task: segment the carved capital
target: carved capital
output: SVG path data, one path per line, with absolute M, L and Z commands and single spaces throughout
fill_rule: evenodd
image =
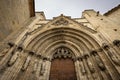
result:
M 12 42 L 8 42 L 7 44 L 11 47 L 13 47 L 15 44 Z
M 109 50 L 107 49 L 109 49 L 109 45 L 107 43 L 103 43 L 102 45 L 103 49 Z
M 115 40 L 114 39 L 113 44 L 119 47 L 120 45 L 120 40 Z
M 97 51 L 92 49 L 91 51 L 90 49 L 90 55 L 94 55 L 97 54 Z

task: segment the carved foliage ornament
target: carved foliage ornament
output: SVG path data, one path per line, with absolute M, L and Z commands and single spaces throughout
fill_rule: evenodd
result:
M 68 25 L 69 22 L 63 18 L 60 19 L 53 23 L 53 25 L 57 26 L 62 25 Z
M 73 56 L 70 51 L 66 48 L 62 47 L 62 48 L 57 49 L 54 55 L 53 54 L 53 58 L 73 58 Z

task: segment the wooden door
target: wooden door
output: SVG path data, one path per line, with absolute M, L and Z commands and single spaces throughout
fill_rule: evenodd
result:
M 50 75 L 50 80 L 78 80 L 76 78 L 75 69 L 74 62 L 70 59 L 54 59 L 52 62 L 51 66 Z

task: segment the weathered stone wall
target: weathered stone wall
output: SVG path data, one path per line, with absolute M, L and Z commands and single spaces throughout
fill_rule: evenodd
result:
M 32 1 L 34 0 L 0 0 L 0 41 L 1 41 L 8 35 L 13 31 L 18 29 L 18 27 L 22 27 L 23 23 L 25 23 L 30 17 L 34 16 L 34 6 L 33 8 L 34 4 L 33 6 L 34 3 Z
M 112 41 L 116 39 L 120 39 L 120 34 L 119 36 L 120 30 L 120 26 L 105 16 L 104 16 L 100 14 L 98 14 L 100 13 L 93 10 L 85 10 L 83 13 L 83 17 L 87 19 L 90 24 L 92 25 L 95 30 L 101 32 L 101 34 L 105 35 L 103 36 L 109 39 L 109 41 Z
M 115 22 L 115 23 L 120 25 L 120 5 L 118 5 L 118 6 L 109 11 L 107 11 L 109 12 L 104 15 L 109 18 L 111 21 Z

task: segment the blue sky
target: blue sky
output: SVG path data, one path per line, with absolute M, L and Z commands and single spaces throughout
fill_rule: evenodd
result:
M 73 18 L 77 18 L 81 17 L 82 12 L 87 9 L 93 9 L 97 11 L 100 11 L 101 14 L 103 14 L 109 10 L 115 7 L 119 4 L 120 4 L 120 0 L 35 0 L 35 10 L 38 11 L 44 11 L 45 15 L 47 19 L 51 19 L 53 17 L 60 16 L 58 15 L 63 14 L 67 16 L 71 16 Z

